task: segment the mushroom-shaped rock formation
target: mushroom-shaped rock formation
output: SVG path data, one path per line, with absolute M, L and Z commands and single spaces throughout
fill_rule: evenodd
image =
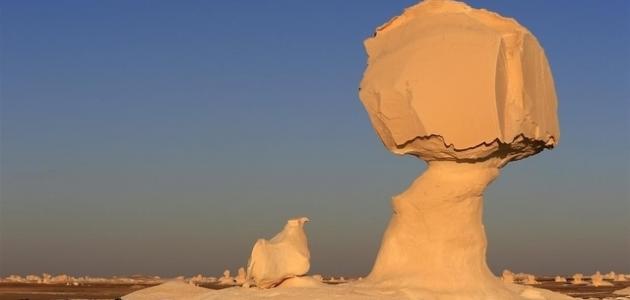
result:
M 405 192 L 393 198 L 393 215 L 382 241 L 381 247 L 371 273 L 364 281 L 383 287 L 417 288 L 434 291 L 467 291 L 468 299 L 521 299 L 506 288 L 489 270 L 486 263 L 486 238 L 482 222 L 483 193 L 487 185 L 499 175 L 499 169 L 511 161 L 519 160 L 555 146 L 559 139 L 556 97 L 552 75 L 544 52 L 534 35 L 517 22 L 486 10 L 474 9 L 463 3 L 447 0 L 428 0 L 411 7 L 376 30 L 374 36 L 364 41 L 368 59 L 359 94 L 375 130 L 387 149 L 396 154 L 409 154 L 425 160 L 429 167 Z
M 246 272 L 244 268 L 242 267 L 238 269 L 238 273 L 234 280 L 237 285 L 241 285 L 245 283 L 247 280 Z
M 627 281 L 627 279 L 628 275 L 627 277 L 625 274 L 617 274 L 617 275 L 614 280 L 616 282 L 623 282 Z
M 514 283 L 514 273 L 509 270 L 503 270 L 501 279 L 502 277 L 503 282 L 508 283 Z
M 586 284 L 588 283 L 584 281 L 583 278 L 584 277 L 582 273 L 577 273 L 572 276 L 572 280 L 571 284 L 576 285 L 581 285 Z
M 559 275 L 554 278 L 554 282 L 559 283 L 566 283 L 567 281 L 567 279 Z
M 528 285 L 534 285 L 539 284 L 541 283 L 537 281 L 535 276 L 531 274 L 527 274 L 527 275 L 523 281 L 522 283 Z
M 604 277 L 598 270 L 595 274 L 591 275 L 591 285 L 596 287 L 605 286 L 612 286 L 613 284 L 609 282 L 604 280 Z
M 314 274 L 316 275 L 312 275 L 312 279 L 313 278 L 321 282 L 323 282 L 324 281 L 323 276 L 319 274 Z
M 285 279 L 306 274 L 310 267 L 310 255 L 307 238 L 303 227 L 310 219 L 303 217 L 302 218 L 292 219 L 288 221 L 283 230 L 270 240 L 260 239 L 254 245 L 248 265 L 247 274 L 247 278 L 253 279 L 257 286 L 261 288 L 268 288 L 273 287 L 281 283 Z
M 226 270 L 223 272 L 223 276 L 219 278 L 218 283 L 222 285 L 233 285 L 235 282 L 234 278 L 231 275 L 231 274 L 230 270 Z

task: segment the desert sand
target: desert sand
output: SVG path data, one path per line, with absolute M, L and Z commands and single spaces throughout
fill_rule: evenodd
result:
M 78 277 L 61 274 L 51 277 L 65 278 L 65 281 L 57 281 L 53 283 L 36 283 L 44 276 L 38 275 L 19 276 L 15 275 L 0 279 L 0 300 L 30 299 L 35 300 L 70 299 L 115 299 L 127 294 L 173 280 L 196 285 L 211 290 L 223 289 L 233 287 L 233 285 L 225 285 L 219 284 L 217 276 L 205 276 L 201 274 L 189 277 L 181 276 L 177 278 L 161 278 L 154 276 L 135 276 L 131 277 L 121 276 L 110 278 L 84 276 Z M 584 299 L 605 299 L 626 300 L 630 299 L 630 282 L 615 282 L 611 279 L 604 279 L 614 284 L 610 286 L 573 285 L 569 283 L 555 283 L 553 277 L 535 276 L 540 283 L 539 287 L 571 296 Z M 312 276 L 314 280 L 334 285 L 363 280 L 358 278 L 349 278 L 342 282 L 338 279 L 342 276 L 326 276 L 327 280 L 321 276 Z M 336 278 L 332 281 L 328 280 L 332 277 Z M 27 276 L 31 280 L 26 280 Z

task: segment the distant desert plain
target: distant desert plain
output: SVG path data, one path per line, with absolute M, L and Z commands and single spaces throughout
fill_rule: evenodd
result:
M 216 290 L 239 285 L 238 276 L 233 277 L 225 272 L 223 276 L 209 277 L 198 275 L 191 277 L 162 278 L 158 276 L 146 276 L 140 275 L 113 277 L 74 277 L 63 274 L 54 276 L 48 274 L 20 276 L 14 275 L 4 278 L 0 278 L 0 300 L 14 300 L 101 299 L 117 299 L 132 292 L 171 281 L 178 281 L 188 284 Z M 515 284 L 531 285 L 574 297 L 579 299 L 624 300 L 630 299 L 630 274 L 610 272 L 602 275 L 603 284 L 593 285 L 593 276 L 584 276 L 579 283 L 575 282 L 574 276 L 579 274 L 568 276 L 534 276 L 536 283 L 528 282 L 531 275 L 522 273 L 516 274 L 506 271 L 502 277 L 504 281 L 512 279 Z M 326 276 L 315 275 L 312 276 L 326 284 L 335 285 L 361 280 L 363 278 L 345 278 L 341 276 Z M 567 282 L 557 282 L 559 278 L 564 278 Z

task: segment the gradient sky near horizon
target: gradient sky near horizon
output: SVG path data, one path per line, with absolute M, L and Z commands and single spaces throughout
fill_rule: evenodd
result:
M 145 273 L 166 276 L 203 274 L 214 275 L 245 265 L 254 240 L 275 235 L 289 217 L 307 215 L 313 221 L 307 225 L 312 254 L 311 273 L 338 275 L 365 275 L 370 269 L 391 213 L 389 198 L 403 191 L 424 169 L 424 163 L 411 157 L 397 157 L 387 152 L 375 134 L 356 93 L 366 62 L 362 42 L 374 29 L 417 1 L 413 0 L 239 1 L 0 1 L 0 276 L 43 272 L 100 275 Z M 486 193 L 485 222 L 489 241 L 488 260 L 496 274 L 503 269 L 542 274 L 606 271 L 630 272 L 630 1 L 510 1 L 470 0 L 471 6 L 486 8 L 517 19 L 537 36 L 547 53 L 557 85 L 561 138 L 558 148 L 507 166 Z

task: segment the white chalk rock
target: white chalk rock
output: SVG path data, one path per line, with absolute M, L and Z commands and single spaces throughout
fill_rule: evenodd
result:
M 591 276 L 591 285 L 596 287 L 605 286 L 612 286 L 613 284 L 607 281 L 605 281 L 603 276 L 598 270 L 596 273 Z
M 323 282 L 324 281 L 323 276 L 319 274 L 316 274 L 312 276 L 312 278 L 321 282 Z
M 407 190 L 392 199 L 393 214 L 371 272 L 362 282 L 384 288 L 419 288 L 437 295 L 426 299 L 520 299 L 524 297 L 513 291 L 490 272 L 486 262 L 487 241 L 482 222 L 483 195 L 486 187 L 499 175 L 499 170 L 511 161 L 519 160 L 555 146 L 559 138 L 556 95 L 552 75 L 544 51 L 534 36 L 516 21 L 482 9 L 474 9 L 462 2 L 447 0 L 427 0 L 411 7 L 376 30 L 374 36 L 364 41 L 369 60 L 358 93 L 375 130 L 387 149 L 396 154 L 410 154 L 428 162 L 428 168 Z M 441 291 L 449 291 L 449 297 L 442 297 Z
M 245 283 L 247 281 L 247 277 L 245 269 L 242 267 L 238 269 L 238 273 L 236 277 L 235 278 L 235 282 L 237 285 L 241 285 Z
M 52 275 L 47 273 L 43 273 L 42 276 L 41 283 L 46 284 L 50 284 L 52 279 Z
M 567 281 L 567 279 L 561 276 L 557 276 L 554 278 L 554 282 L 559 283 L 566 283 Z
M 604 279 L 614 280 L 616 277 L 616 273 L 613 271 L 610 272 L 604 275 Z
M 206 277 L 201 274 L 199 274 L 195 276 L 190 278 L 189 281 L 190 282 L 196 285 L 201 284 L 208 283 L 212 283 L 216 281 L 217 281 L 215 277 Z
M 533 285 L 540 284 L 536 279 L 534 275 L 528 274 L 527 275 L 524 281 L 523 280 L 523 284 L 529 285 Z
M 627 276 L 624 274 L 617 274 L 617 275 L 614 280 L 614 281 L 619 282 L 623 282 L 627 281 Z
M 557 103 L 553 78 L 544 51 L 535 37 L 516 21 L 485 10 L 474 9 L 461 2 L 445 0 L 425 1 L 406 9 L 404 13 L 378 28 L 373 37 L 366 40 L 365 45 L 369 58 L 360 89 L 360 97 L 369 114 L 373 126 L 387 148 L 397 154 L 410 154 L 428 160 L 482 159 L 501 152 L 507 160 L 517 160 L 554 146 L 559 140 L 559 127 L 556 113 Z
M 23 283 L 27 282 L 32 281 L 36 283 L 40 280 L 38 276 L 34 275 L 27 275 L 26 278 L 24 278 L 19 275 L 11 275 L 5 278 L 5 280 L 6 282 Z M 30 276 L 34 276 L 38 278 L 36 278 L 30 277 Z
M 234 279 L 231 275 L 231 273 L 229 270 L 225 270 L 222 277 L 220 279 L 219 277 L 218 283 L 222 285 L 231 285 L 235 284 L 235 280 Z
M 509 270 L 504 270 L 502 274 L 502 278 L 503 282 L 508 283 L 514 283 L 514 273 L 513 273 Z
M 257 286 L 261 288 L 268 288 L 276 286 L 285 279 L 306 274 L 310 267 L 310 255 L 307 238 L 303 227 L 305 223 L 309 221 L 309 218 L 301 217 L 303 218 L 292 219 L 288 221 L 283 230 L 270 240 L 259 239 L 254 246 L 252 252 L 248 265 L 247 273 L 247 277 L 253 279 Z
M 28 275 L 25 277 L 25 281 L 31 282 L 34 283 L 42 283 L 42 278 L 40 276 L 34 275 Z
M 586 284 L 588 283 L 583 280 L 583 274 L 579 273 L 577 273 L 572 276 L 573 279 L 571 283 L 574 285 L 581 285 Z

